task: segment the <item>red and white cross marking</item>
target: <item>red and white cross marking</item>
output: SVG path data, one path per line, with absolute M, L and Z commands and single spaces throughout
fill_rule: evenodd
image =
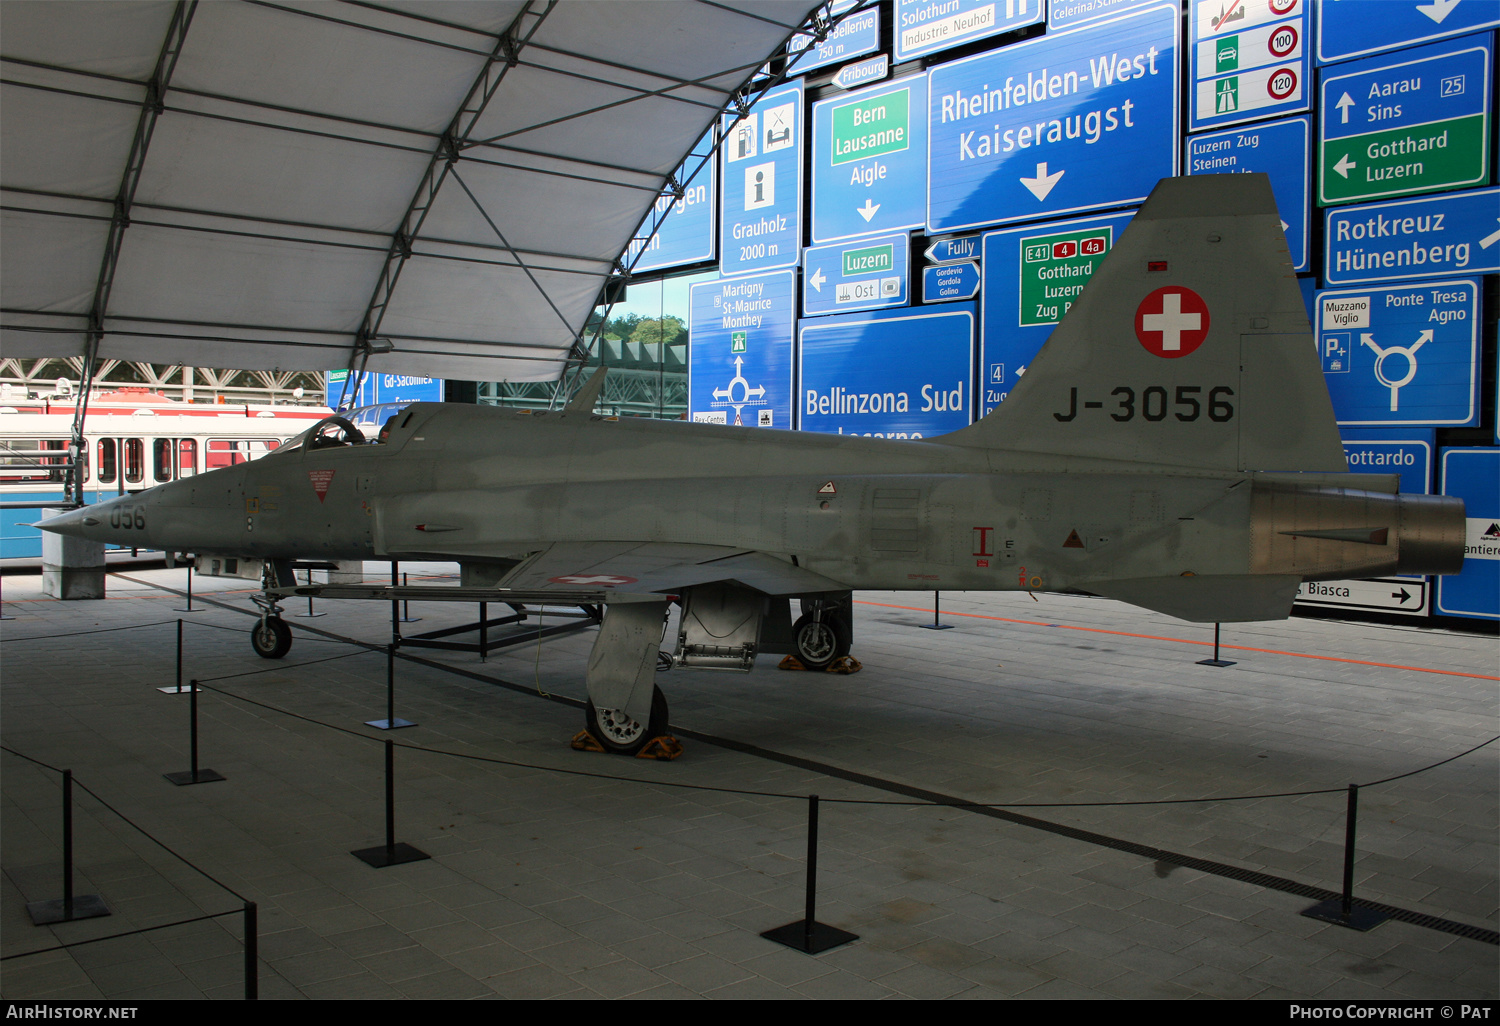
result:
M 635 583 L 637 579 L 632 577 L 615 575 L 597 574 L 576 574 L 549 578 L 550 583 L 583 586 L 598 586 L 611 587 Z
M 1136 311 L 1135 332 L 1142 346 L 1154 355 L 1165 358 L 1178 358 L 1194 352 L 1206 339 L 1210 325 L 1209 309 L 1203 299 L 1191 289 L 1179 286 L 1166 286 L 1155 290 L 1142 300 Z

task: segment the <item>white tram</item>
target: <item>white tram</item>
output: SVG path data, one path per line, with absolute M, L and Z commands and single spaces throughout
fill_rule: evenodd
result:
M 85 426 L 83 462 L 84 502 L 90 503 L 258 458 L 332 413 L 327 407 L 313 406 L 182 403 L 145 389 L 125 389 L 99 394 L 90 400 Z M 17 509 L 7 504 L 64 503 L 63 486 L 74 411 L 74 403 L 29 399 L 0 405 L 0 501 L 8 505 L 0 507 L 0 559 L 41 556 L 41 535 L 37 529 L 23 526 L 41 517 L 35 505 Z

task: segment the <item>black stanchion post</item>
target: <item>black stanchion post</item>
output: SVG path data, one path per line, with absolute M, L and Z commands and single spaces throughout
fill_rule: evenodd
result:
M 226 778 L 213 769 L 200 769 L 198 755 L 198 719 L 197 710 L 199 689 L 197 679 L 189 681 L 190 733 L 190 745 L 191 767 L 189 771 L 164 774 L 166 779 L 179 786 L 201 783 L 222 781 Z
M 313 597 L 310 591 L 307 597 L 308 607 L 306 613 L 293 614 L 300 618 L 313 618 L 320 617 L 327 614 L 314 611 Z M 310 589 L 313 584 L 312 577 L 313 569 L 306 569 L 306 584 Z
M 1346 831 L 1343 870 L 1343 888 L 1340 897 L 1322 902 L 1303 911 L 1302 915 L 1362 931 L 1368 931 L 1390 917 L 1386 914 L 1371 908 L 1355 908 L 1352 903 L 1358 798 L 1358 784 L 1349 784 L 1346 808 Z
M 487 648 L 487 602 L 480 602 L 479 605 L 480 614 L 479 619 L 479 652 L 481 663 L 486 662 Z
M 244 906 L 244 984 L 246 1000 L 258 1000 L 258 909 L 256 901 L 245 901 Z
M 183 655 L 183 622 L 180 617 L 176 623 L 176 670 L 174 687 L 161 687 L 156 689 L 166 694 L 180 694 L 184 692 L 182 681 Z
M 350 852 L 373 868 L 380 868 L 428 859 L 429 855 L 410 845 L 395 842 L 394 777 L 394 743 L 387 739 L 385 743 L 385 801 L 386 839 L 384 845 Z
M 815 914 L 819 796 L 815 794 L 809 796 L 805 915 L 804 919 L 762 933 L 761 936 L 808 954 L 817 954 L 856 939 L 857 935 L 816 921 Z
M 940 593 L 934 590 L 934 615 L 932 624 L 919 625 L 925 629 L 940 630 L 952 629 L 953 625 L 942 624 L 940 620 Z
M 63 772 L 62 793 L 62 836 L 63 898 L 27 903 L 27 909 L 35 926 L 111 915 L 110 911 L 99 895 L 75 896 L 73 892 L 73 864 L 72 771 L 66 768 Z
M 10 620 L 15 618 L 13 616 L 3 613 L 3 595 L 0 595 L 0 620 Z M 0 581 L 3 581 L 3 575 L 0 575 Z M 0 591 L 4 591 L 1 588 Z
M 417 622 L 422 618 L 414 618 L 410 616 L 409 599 L 404 599 L 402 603 L 402 614 L 400 622 L 404 623 Z M 403 587 L 409 586 L 408 574 L 403 571 L 401 578 Z
M 186 562 L 187 578 L 187 606 L 174 609 L 174 611 L 189 612 L 194 612 L 192 605 L 192 589 L 193 567 L 192 562 Z M 184 557 L 186 561 L 186 555 Z
M 394 672 L 396 644 L 391 644 L 386 648 L 387 658 L 387 719 L 366 721 L 366 725 L 381 729 L 396 729 L 404 727 L 415 726 L 415 722 L 397 718 L 394 713 Z
M 1197 661 L 1199 665 L 1206 665 L 1218 667 L 1224 667 L 1235 665 L 1235 661 L 1229 661 L 1220 659 L 1220 625 L 1217 621 L 1214 626 L 1214 654 L 1212 659 Z

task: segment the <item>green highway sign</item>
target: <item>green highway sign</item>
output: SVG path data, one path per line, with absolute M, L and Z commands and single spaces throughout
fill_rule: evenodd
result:
M 1322 123 L 1319 152 L 1319 204 L 1326 206 L 1488 183 L 1492 45 L 1489 35 L 1471 36 L 1340 65 L 1341 73 L 1325 77 L 1322 83 Z
M 1019 289 L 1021 305 L 1019 325 L 1024 326 L 1057 324 L 1077 297 L 1110 248 L 1112 232 L 1107 225 L 1083 230 L 1024 237 L 1019 242 L 1021 252 Z

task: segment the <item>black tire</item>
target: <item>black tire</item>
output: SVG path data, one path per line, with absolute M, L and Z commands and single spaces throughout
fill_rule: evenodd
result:
M 849 654 L 852 633 L 847 624 L 838 616 L 825 610 L 821 621 L 815 620 L 813 613 L 808 613 L 799 618 L 793 628 L 795 656 L 807 669 L 818 671 L 827 669 L 834 661 Z
M 666 733 L 668 729 L 668 703 L 660 687 L 654 687 L 649 723 L 644 726 L 628 718 L 620 710 L 603 710 L 603 716 L 590 699 L 587 706 L 586 729 L 609 753 L 634 756 L 650 741 Z
M 270 617 L 262 620 L 252 629 L 251 636 L 252 646 L 257 655 L 267 659 L 280 659 L 286 655 L 292 644 L 292 637 L 290 629 L 280 617 Z

